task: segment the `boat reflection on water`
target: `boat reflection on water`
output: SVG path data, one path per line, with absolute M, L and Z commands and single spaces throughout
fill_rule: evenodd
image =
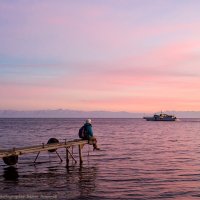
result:
M 161 112 L 160 114 L 155 114 L 152 116 L 143 117 L 143 119 L 146 119 L 148 121 L 175 121 L 177 118 L 173 115 L 171 115 L 165 114 Z

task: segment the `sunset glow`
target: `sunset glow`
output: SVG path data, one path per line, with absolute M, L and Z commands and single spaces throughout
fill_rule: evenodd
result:
M 30 1 L 20 0 L 18 1 L 1 1 L 0 6 L 0 90 L 1 96 L 0 109 L 34 110 L 41 109 L 61 109 L 118 111 L 139 112 L 156 112 L 161 110 L 200 111 L 200 20 L 200 0 L 122 0 L 100 0 L 70 1 L 66 0 Z

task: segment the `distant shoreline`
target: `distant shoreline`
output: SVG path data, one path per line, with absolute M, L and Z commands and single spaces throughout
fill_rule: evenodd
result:
M 130 112 L 122 111 L 118 112 L 106 111 L 85 111 L 69 110 L 59 109 L 57 110 L 38 110 L 28 111 L 8 110 L 0 110 L 0 118 L 134 118 L 139 119 L 144 117 L 145 116 L 150 115 L 150 117 L 153 113 Z M 200 111 L 164 111 L 165 113 L 174 115 L 178 118 L 200 118 Z M 159 113 L 157 112 L 156 112 L 154 113 Z

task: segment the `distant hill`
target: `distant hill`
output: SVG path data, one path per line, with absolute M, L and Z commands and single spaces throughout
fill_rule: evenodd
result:
M 99 111 L 87 111 L 89 112 L 84 111 L 70 110 L 60 109 L 56 109 L 58 110 L 43 110 L 27 111 L 7 110 L 0 110 L 0 118 L 141 118 L 148 115 L 152 115 L 155 113 L 146 113 L 126 112 L 122 111 L 122 112 Z M 200 118 L 200 111 L 167 111 L 164 113 L 171 114 L 172 114 L 179 118 Z
M 0 110 L 0 118 L 139 118 L 143 117 L 143 114 L 141 113 L 118 112 L 100 111 L 82 111 L 70 110 L 59 109 L 55 110 L 46 110 L 26 111 L 6 110 Z

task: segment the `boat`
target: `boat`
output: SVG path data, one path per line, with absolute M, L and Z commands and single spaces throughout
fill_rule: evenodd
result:
M 146 119 L 148 121 L 175 121 L 177 119 L 174 115 L 170 115 L 162 113 L 158 114 L 155 114 L 152 116 L 143 117 L 143 119 Z

